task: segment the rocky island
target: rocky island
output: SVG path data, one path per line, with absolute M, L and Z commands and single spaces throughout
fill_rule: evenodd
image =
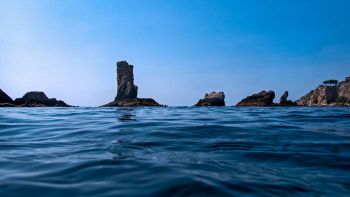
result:
M 197 106 L 225 106 L 225 96 L 224 92 L 213 92 L 209 94 L 207 93 L 206 92 L 204 99 L 200 99 L 197 104 L 194 105 Z
M 288 100 L 288 91 L 284 92 L 280 99 L 280 103 L 274 103 L 275 94 L 273 90 L 267 91 L 262 91 L 256 94 L 247 97 L 239 102 L 236 106 L 350 106 L 350 77 L 346 77 L 345 80 L 339 83 L 337 80 L 327 80 L 323 82 L 323 85 L 320 85 L 316 88 L 300 98 L 299 100 L 295 101 Z
M 118 62 L 117 63 L 117 95 L 115 98 L 115 100 L 107 104 L 102 106 L 103 107 L 124 107 L 145 106 L 162 106 L 152 98 L 137 98 L 138 90 L 138 88 L 134 83 L 133 65 L 129 65 L 127 61 L 120 61 Z
M 58 100 L 55 98 L 48 98 L 44 92 L 34 91 L 26 93 L 22 98 L 18 98 L 14 100 L 13 100 L 4 92 L 0 89 L 0 107 L 70 107 L 72 106 L 66 104 L 64 101 Z

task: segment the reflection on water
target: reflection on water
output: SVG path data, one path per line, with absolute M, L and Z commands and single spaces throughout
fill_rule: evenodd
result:
M 122 108 L 120 109 L 121 115 L 117 118 L 121 121 L 127 121 L 136 120 L 135 117 L 137 116 L 133 113 L 134 111 L 134 109 L 132 108 Z

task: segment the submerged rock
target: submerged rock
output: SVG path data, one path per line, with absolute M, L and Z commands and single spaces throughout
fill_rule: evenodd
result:
M 262 91 L 258 93 L 247 97 L 239 102 L 236 106 L 271 106 L 273 105 L 273 101 L 275 97 L 275 95 L 274 91 L 270 90 L 271 91 Z
M 22 98 L 19 98 L 15 99 L 14 103 L 16 106 L 25 107 L 72 107 L 68 105 L 63 101 L 53 98 L 49 99 L 44 92 L 34 91 L 33 92 L 29 92 L 25 94 Z
M 225 106 L 225 96 L 224 92 L 213 92 L 209 94 L 207 93 L 206 92 L 204 99 L 200 99 L 197 104 L 194 105 L 197 106 Z
M 117 95 L 114 101 L 102 106 L 103 107 L 124 107 L 147 106 L 162 106 L 157 102 L 153 99 L 149 98 L 137 98 L 138 90 L 138 88 L 134 83 L 133 65 L 129 65 L 126 61 L 119 61 L 121 62 L 117 62 Z
M 11 97 L 10 97 L 4 92 L 0 89 L 0 103 L 6 104 L 10 104 L 14 102 L 13 101 Z

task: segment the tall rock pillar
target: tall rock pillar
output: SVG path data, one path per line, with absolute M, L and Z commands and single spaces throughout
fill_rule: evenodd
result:
M 134 84 L 133 65 L 130 65 L 125 61 L 119 61 L 121 62 L 117 62 L 117 95 L 115 99 L 116 101 L 119 100 L 137 99 L 137 95 L 138 87 Z

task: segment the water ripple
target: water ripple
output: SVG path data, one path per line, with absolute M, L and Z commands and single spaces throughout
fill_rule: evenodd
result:
M 0 196 L 25 196 L 29 194 L 36 196 L 212 196 L 348 196 L 350 192 L 350 108 L 261 108 L 211 107 L 205 108 L 191 107 L 141 108 L 0 108 Z

